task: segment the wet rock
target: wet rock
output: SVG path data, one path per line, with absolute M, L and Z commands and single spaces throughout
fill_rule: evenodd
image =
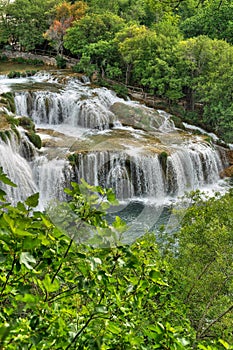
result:
M 220 175 L 221 178 L 229 177 L 233 177 L 233 165 L 232 165 L 228 167 L 221 172 Z
M 230 165 L 233 165 L 233 150 L 228 150 L 227 153 L 227 157 Z

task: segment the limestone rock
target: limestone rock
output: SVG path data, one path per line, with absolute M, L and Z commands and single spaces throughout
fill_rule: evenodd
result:
M 221 178 L 228 177 L 233 177 L 233 165 L 232 165 L 228 167 L 221 172 L 220 175 Z
M 227 153 L 227 157 L 230 164 L 231 165 L 233 165 L 233 150 L 229 150 Z

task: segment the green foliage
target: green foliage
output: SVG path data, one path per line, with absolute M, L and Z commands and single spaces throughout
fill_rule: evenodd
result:
M 73 67 L 73 71 L 79 73 L 84 73 L 88 76 L 91 77 L 91 75 L 95 72 L 96 68 L 96 66 L 90 62 L 90 56 L 85 56 L 87 55 L 83 54 L 82 57 L 78 63 Z
M 217 339 L 219 337 L 223 338 L 232 344 L 233 340 L 231 331 L 232 327 L 232 291 L 233 285 L 232 270 L 233 222 L 233 192 L 232 190 L 221 198 L 217 195 L 207 201 L 203 194 L 196 192 L 190 195 L 190 199 L 192 204 L 185 212 L 182 222 L 181 230 L 175 234 L 179 244 L 178 252 L 173 261 L 174 267 L 178 274 L 177 278 L 181 281 L 180 286 L 177 291 L 177 297 L 188 306 L 188 310 L 187 314 L 197 332 L 197 339 L 213 338 Z
M 230 136 L 233 132 L 232 125 L 232 110 L 233 106 L 231 101 L 232 85 L 231 79 L 232 75 L 233 49 L 229 44 L 224 41 L 218 40 L 213 40 L 205 36 L 189 39 L 185 41 L 181 41 L 178 45 L 177 56 L 177 60 L 182 80 L 187 94 L 188 108 L 194 111 L 195 107 L 195 103 L 203 103 L 203 112 L 199 121 L 216 132 L 227 141 L 231 143 Z M 229 137 L 225 132 L 229 129 Z
M 124 21 L 119 17 L 111 13 L 106 13 L 104 14 L 88 14 L 78 21 L 74 23 L 72 27 L 68 29 L 65 38 L 64 46 L 68 49 L 75 54 L 79 54 L 84 53 L 89 44 L 97 43 L 98 41 L 103 40 L 108 41 L 114 38 L 115 33 L 124 26 Z
M 42 60 L 38 59 L 28 59 L 21 57 L 18 57 L 10 59 L 14 62 L 18 63 L 19 64 L 24 64 L 33 65 L 37 66 L 42 65 L 44 64 Z
M 206 5 L 198 10 L 195 14 L 186 19 L 182 24 L 181 22 L 181 27 L 187 38 L 188 37 L 193 37 L 201 35 L 207 35 L 213 39 L 222 39 L 227 41 L 233 45 L 233 37 L 232 33 L 233 25 L 232 21 L 233 13 L 233 6 L 232 1 L 225 0 L 223 1 L 206 1 Z
M 32 131 L 28 131 L 27 133 L 26 131 L 26 135 L 29 139 L 34 145 L 36 148 L 40 149 L 42 146 L 42 142 L 40 136 L 36 134 L 36 133 Z
M 56 57 L 57 68 L 62 69 L 66 68 L 66 62 L 67 62 L 65 58 L 63 56 L 59 55 L 57 56 Z
M 14 78 L 24 77 L 31 76 L 35 75 L 37 72 L 36 70 L 27 70 L 26 72 L 16 71 L 12 71 L 9 73 L 8 73 L 7 77 L 11 79 Z
M 5 55 L 0 55 L 0 61 L 3 62 L 7 62 L 8 60 L 7 56 Z
M 104 190 L 99 187 L 90 186 L 84 182 L 80 186 L 72 182 L 72 188 L 65 190 L 71 199 L 56 211 L 56 225 L 51 221 L 51 217 L 33 210 L 38 205 L 39 194 L 31 195 L 24 203 L 18 203 L 16 207 L 4 202 L 4 191 L 0 193 L 2 201 L 0 215 L 0 258 L 1 330 L 1 347 L 9 349 L 94 349 L 140 349 L 151 348 L 188 349 L 193 334 L 180 306 L 172 294 L 167 278 L 169 268 L 160 256 L 152 236 L 145 237 L 131 246 L 123 246 L 111 238 L 119 236 L 125 226 L 118 217 L 110 227 L 103 216 L 105 216 L 106 205 L 115 204 L 115 198 L 111 190 Z M 86 245 L 74 243 L 88 224 L 96 233 L 92 244 Z M 4 173 L 0 172 L 0 182 L 14 186 Z M 97 247 L 104 240 L 107 244 L 105 249 Z
M 43 34 L 48 27 L 50 18 L 49 11 L 56 3 L 54 0 L 36 0 L 32 2 L 29 0 L 15 0 L 14 2 L 10 2 L 6 1 L 2 2 L 0 8 L 0 14 L 1 18 L 0 23 L 0 41 L 4 43 L 8 41 L 14 46 L 16 44 L 20 45 L 23 49 L 27 51 L 33 49 L 44 42 Z

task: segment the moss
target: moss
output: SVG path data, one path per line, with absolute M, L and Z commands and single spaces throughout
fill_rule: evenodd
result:
M 185 127 L 184 126 L 181 118 L 177 116 L 173 115 L 172 114 L 171 118 L 174 123 L 176 128 L 182 129 L 185 130 Z
M 5 92 L 7 93 L 3 93 L 1 94 L 1 98 L 0 100 L 1 104 L 5 105 L 6 108 L 13 113 L 17 112 L 16 111 L 15 103 L 14 101 L 14 97 L 12 93 L 10 92 Z
M 12 78 L 27 77 L 29 77 L 35 75 L 37 72 L 37 70 L 28 70 L 23 72 L 17 71 L 12 71 L 8 73 L 7 77 L 11 79 Z
M 33 122 L 30 118 L 26 117 L 21 117 L 19 118 L 18 119 L 19 125 L 23 127 L 25 129 L 29 131 L 35 132 L 35 126 Z
M 29 139 L 34 145 L 36 148 L 40 149 L 42 146 L 42 142 L 40 136 L 35 133 L 36 132 L 30 131 L 26 133 L 26 135 Z
M 21 73 L 17 71 L 11 71 L 7 76 L 9 79 L 16 78 L 20 77 L 21 75 Z
M 8 138 L 7 137 L 6 132 L 1 130 L 0 133 L 0 140 L 1 138 L 3 142 L 4 141 L 6 143 Z
M 78 158 L 78 154 L 74 153 L 75 154 L 70 154 L 68 157 L 68 159 L 70 163 L 72 166 L 77 164 Z

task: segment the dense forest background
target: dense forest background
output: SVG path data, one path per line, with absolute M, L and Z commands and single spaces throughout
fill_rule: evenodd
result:
M 207 199 L 199 192 L 191 193 L 183 199 L 188 202 L 184 212 L 178 212 L 180 227 L 176 232 L 166 232 L 162 226 L 158 236 L 148 233 L 130 246 L 122 245 L 120 237 L 127 228 L 118 216 L 111 226 L 106 220 L 107 205 L 116 205 L 114 194 L 110 191 L 83 183 L 79 185 L 73 182 L 71 188 L 65 190 L 71 199 L 55 209 L 61 224 L 54 225 L 48 214 L 36 211 L 39 193 L 32 195 L 23 203 L 19 203 L 14 207 L 6 201 L 6 193 L 0 188 L 0 350 L 58 350 L 62 349 L 141 350 L 159 349 L 170 350 L 194 349 L 211 350 L 233 349 L 233 305 L 232 301 L 233 283 L 232 265 L 233 247 L 233 191 Z M 139 87 L 163 100 L 186 120 L 213 130 L 224 140 L 232 143 L 233 125 L 232 75 L 233 65 L 233 3 L 229 0 L 176 0 L 100 0 L 61 2 L 53 0 L 0 0 L 0 41 L 1 49 L 28 51 L 40 50 L 47 53 L 52 50 L 61 64 L 67 55 L 75 57 L 80 61 L 73 69 L 91 76 L 96 71 L 100 79 Z M 77 235 L 89 232 L 90 226 L 94 235 L 88 244 L 77 244 Z M 15 186 L 4 172 L 0 168 L 0 184 Z
M 2 47 L 17 48 L 24 51 L 54 49 L 58 56 L 71 55 L 81 60 L 74 70 L 90 75 L 94 72 L 98 72 L 100 77 L 143 88 L 144 92 L 153 94 L 164 100 L 165 104 L 187 121 L 197 124 L 217 133 L 223 139 L 227 142 L 232 142 L 233 126 L 232 116 L 233 112 L 232 94 L 233 40 L 233 5 L 231 0 L 168 0 L 164 1 L 154 0 L 111 0 L 107 1 L 99 0 L 59 2 L 52 0 L 17 0 L 13 1 L 2 0 L 0 7 L 0 43 Z

